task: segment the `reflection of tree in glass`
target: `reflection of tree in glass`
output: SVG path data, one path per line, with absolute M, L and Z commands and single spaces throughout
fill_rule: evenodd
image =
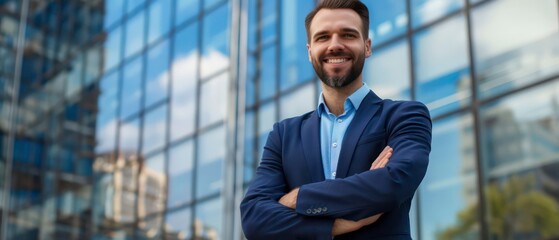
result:
M 559 237 L 559 206 L 555 200 L 544 192 L 540 192 L 536 190 L 534 175 L 523 177 L 512 176 L 506 183 L 501 185 L 494 183 L 489 184 L 485 190 L 489 214 L 489 231 L 493 238 L 498 239 L 545 239 L 553 237 Z M 437 239 L 445 240 L 450 239 L 469 239 L 478 228 L 478 207 L 477 204 L 467 207 L 458 214 L 458 223 L 438 233 Z

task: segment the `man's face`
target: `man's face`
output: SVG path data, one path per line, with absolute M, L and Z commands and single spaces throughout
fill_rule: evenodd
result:
M 361 73 L 364 65 L 364 61 L 371 53 L 371 42 L 369 38 L 361 33 L 362 23 L 358 14 L 354 11 L 350 9 L 321 9 L 315 16 L 310 25 L 309 29 L 310 39 L 307 45 L 309 58 L 317 74 L 323 83 L 334 88 L 340 88 L 348 85 L 356 80 L 361 78 Z

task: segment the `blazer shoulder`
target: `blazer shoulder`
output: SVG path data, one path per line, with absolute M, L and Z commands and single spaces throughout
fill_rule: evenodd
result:
M 418 112 L 423 113 L 429 116 L 429 111 L 425 104 L 421 102 L 417 101 L 409 100 L 392 100 L 384 99 L 383 102 L 384 107 L 387 111 L 392 112 L 392 111 L 405 112 L 411 111 L 412 112 Z
M 304 121 L 310 118 L 314 114 L 316 114 L 316 110 L 313 110 L 301 115 L 284 119 L 278 122 L 277 124 L 282 127 L 287 127 L 295 125 L 299 125 Z

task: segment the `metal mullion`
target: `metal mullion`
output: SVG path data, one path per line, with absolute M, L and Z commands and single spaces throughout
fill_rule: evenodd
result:
M 473 34 L 471 14 L 471 10 L 469 0 L 464 0 L 465 4 L 465 12 L 468 42 L 468 53 L 470 68 L 470 89 L 472 98 L 471 111 L 474 123 L 474 140 L 477 174 L 478 202 L 478 220 L 480 224 L 480 231 L 479 233 L 480 239 L 489 239 L 489 234 L 488 223 L 485 214 L 487 211 L 484 201 L 485 197 L 484 184 L 484 169 L 482 166 L 483 161 L 481 158 L 481 122 L 479 110 L 479 102 L 477 88 L 477 82 L 475 62 L 475 58 L 473 38 Z

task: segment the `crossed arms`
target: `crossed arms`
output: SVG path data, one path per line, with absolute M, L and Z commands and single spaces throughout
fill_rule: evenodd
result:
M 268 139 L 260 165 L 241 206 L 242 223 L 245 236 L 250 239 L 294 239 L 298 238 L 311 239 L 330 239 L 335 235 L 354 231 L 377 220 L 380 214 L 390 212 L 412 196 L 425 174 L 430 149 L 431 125 L 427 109 L 423 105 L 411 103 L 400 106 L 395 116 L 389 116 L 386 124 L 387 144 L 393 148 L 393 152 L 382 152 L 371 166 L 372 170 L 337 179 L 304 184 L 294 190 L 289 188 L 284 171 L 282 145 L 284 141 L 282 134 L 286 134 L 286 125 L 276 124 Z

